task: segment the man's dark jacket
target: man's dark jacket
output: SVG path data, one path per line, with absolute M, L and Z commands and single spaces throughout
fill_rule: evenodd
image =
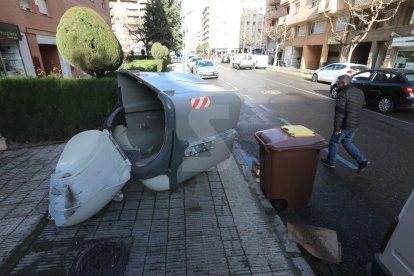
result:
M 335 110 L 334 131 L 336 132 L 342 129 L 357 129 L 360 125 L 360 120 L 362 112 L 363 107 L 365 104 L 365 98 L 363 92 L 359 89 L 351 85 L 350 85 L 343 88 L 339 93 L 336 101 Z

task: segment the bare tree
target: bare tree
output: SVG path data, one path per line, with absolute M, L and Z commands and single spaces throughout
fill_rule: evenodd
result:
M 124 26 L 128 31 L 131 36 L 135 38 L 138 42 L 142 42 L 144 45 L 146 54 L 148 55 L 148 53 L 150 42 L 148 38 L 149 37 L 148 32 L 148 30 L 144 24 L 144 20 L 141 18 L 137 18 L 132 21 L 130 21 L 126 24 Z
M 347 11 L 344 15 L 348 15 L 345 20 L 341 19 L 340 17 L 334 18 L 324 10 L 324 15 L 329 19 L 334 39 L 347 48 L 347 55 L 346 62 L 350 62 L 354 51 L 360 42 L 364 40 L 368 34 L 376 24 L 390 20 L 396 15 L 401 4 L 404 0 L 343 0 L 345 4 Z M 343 24 L 345 26 L 344 30 L 337 30 L 336 25 Z M 325 0 L 326 7 L 328 8 L 330 0 Z
M 274 61 L 273 65 L 275 66 L 277 62 L 277 56 L 279 48 L 279 47 L 284 45 L 287 40 L 291 39 L 294 35 L 294 30 L 293 28 L 286 25 L 286 23 L 281 23 L 283 24 L 277 24 L 273 26 L 267 24 L 263 30 L 263 33 L 268 37 L 275 41 L 276 45 Z

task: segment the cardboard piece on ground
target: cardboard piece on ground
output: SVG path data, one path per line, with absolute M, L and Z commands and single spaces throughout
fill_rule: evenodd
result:
M 336 231 L 309 225 L 287 223 L 288 239 L 295 242 L 299 244 L 304 248 L 311 254 L 316 257 L 323 260 L 337 264 L 341 263 L 341 248 L 339 243 L 338 243 Z

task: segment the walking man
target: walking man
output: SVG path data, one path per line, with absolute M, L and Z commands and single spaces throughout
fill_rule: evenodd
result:
M 341 143 L 350 156 L 357 161 L 358 165 L 357 173 L 359 173 L 369 165 L 370 163 L 360 151 L 353 143 L 352 140 L 360 125 L 360 121 L 363 107 L 365 104 L 365 98 L 363 92 L 359 89 L 353 86 L 351 77 L 347 75 L 343 75 L 338 78 L 338 96 L 336 102 L 335 109 L 334 130 L 330 140 L 327 158 L 321 160 L 322 164 L 331 168 L 335 168 L 336 157 L 339 147 L 339 143 Z

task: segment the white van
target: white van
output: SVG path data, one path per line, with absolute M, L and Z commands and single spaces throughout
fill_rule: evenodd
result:
M 233 68 L 239 69 L 244 68 L 253 69 L 255 65 L 251 54 L 238 54 L 231 62 Z
M 413 191 L 401 211 L 387 235 L 380 253 L 375 254 L 374 259 L 369 269 L 369 275 L 395 275 L 397 276 L 414 275 L 414 191 Z

